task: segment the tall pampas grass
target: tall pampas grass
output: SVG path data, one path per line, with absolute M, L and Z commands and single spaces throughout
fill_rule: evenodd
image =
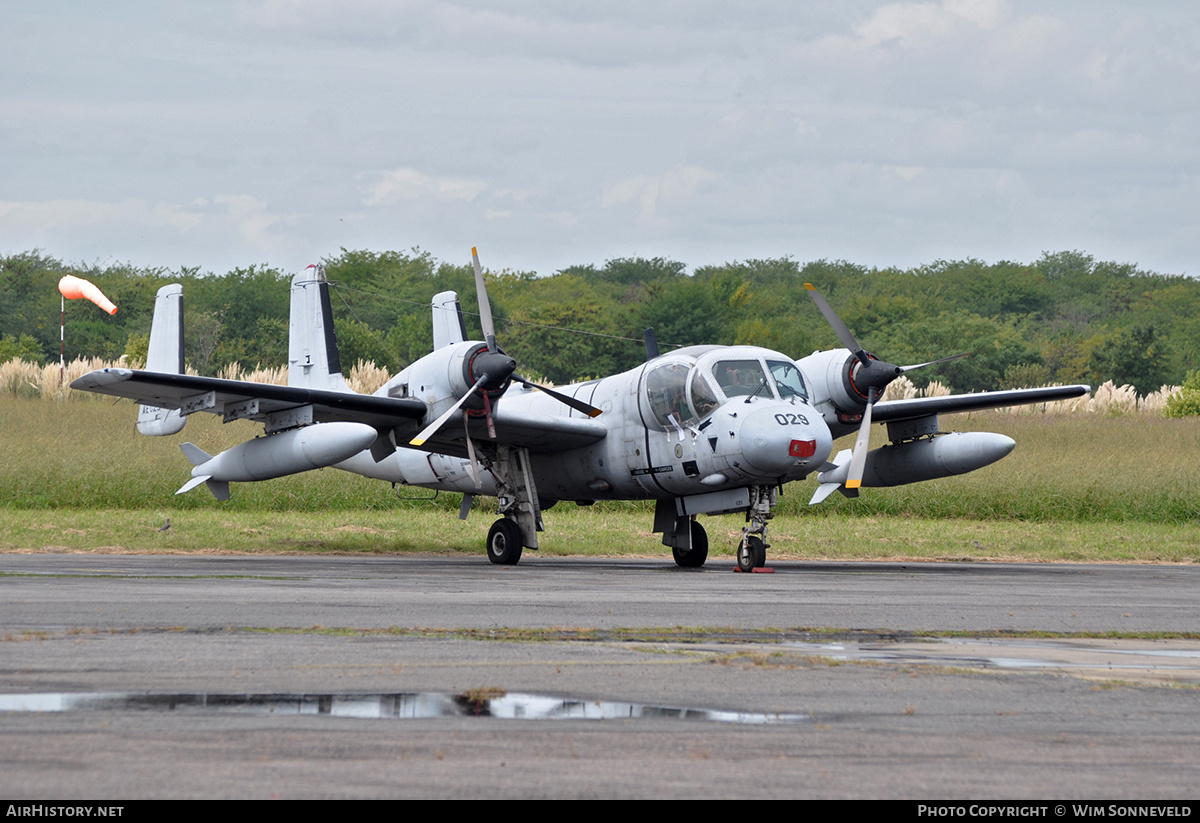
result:
M 359 393 L 366 394 L 372 394 L 384 385 L 391 376 L 388 371 L 371 362 L 360 360 L 351 369 L 347 381 L 350 388 Z
M 91 371 L 106 368 L 126 368 L 125 357 L 114 361 L 104 361 L 99 358 L 78 358 L 68 363 L 61 369 L 58 363 L 43 365 L 16 358 L 0 365 L 0 395 L 8 395 L 25 398 L 37 398 L 51 400 L 95 399 L 99 396 L 89 392 L 76 392 L 70 388 L 70 382 Z
M 1176 385 L 1163 385 L 1159 391 L 1150 393 L 1139 399 L 1138 410 L 1139 412 L 1163 416 L 1170 398 L 1181 392 L 1184 387 Z
M 106 368 L 128 368 L 127 359 L 123 356 L 115 361 L 104 361 L 98 358 L 79 358 L 67 363 L 60 382 L 60 369 L 57 363 L 42 365 L 17 358 L 0 364 L 0 395 L 61 401 L 98 399 L 99 395 L 72 390 L 69 383 L 91 371 Z M 1021 415 L 1066 415 L 1093 414 L 1111 416 L 1140 414 L 1162 416 L 1169 399 L 1183 390 L 1178 386 L 1163 385 L 1158 391 L 1140 397 L 1130 385 L 1117 386 L 1110 380 L 1095 389 L 1094 394 L 1067 400 L 1007 407 L 997 410 L 1003 413 Z M 283 385 L 287 384 L 287 366 L 265 367 L 257 364 L 253 370 L 245 370 L 236 362 L 220 370 L 217 376 L 224 379 Z M 384 385 L 390 376 L 389 372 L 371 362 L 360 360 L 351 368 L 346 380 L 351 389 L 361 394 L 372 394 Z M 881 399 L 886 401 L 951 395 L 953 390 L 938 381 L 932 381 L 923 389 L 918 389 L 905 374 L 888 385 Z M 189 366 L 186 373 L 197 374 Z
M 995 410 L 1005 414 L 1031 416 L 1046 416 L 1091 414 L 1112 416 L 1142 414 L 1154 416 L 1163 416 L 1169 399 L 1183 390 L 1180 386 L 1164 385 L 1157 391 L 1139 397 L 1134 388 L 1128 385 L 1117 386 L 1111 381 L 1107 381 L 1096 389 L 1094 394 L 1064 400 L 1005 407 Z M 925 389 L 918 389 L 906 375 L 902 375 L 888 385 L 881 399 L 885 401 L 911 399 L 919 397 L 940 397 L 952 394 L 950 388 L 937 381 L 931 381 Z
M 16 358 L 0 364 L 0 396 L 63 401 L 70 400 L 94 400 L 103 397 L 94 393 L 76 391 L 70 388 L 71 382 L 89 372 L 107 368 L 131 368 L 123 356 L 115 361 L 106 361 L 99 358 L 78 358 L 66 364 L 60 377 L 60 366 L 56 363 L 42 365 Z M 236 362 L 220 370 L 216 376 L 222 379 L 281 385 L 287 385 L 287 366 L 265 367 L 257 364 L 253 370 L 245 370 Z M 372 363 L 359 360 L 351 370 L 346 382 L 356 392 L 370 394 L 382 386 L 390 376 L 388 372 Z M 188 366 L 186 374 L 197 375 L 196 370 Z

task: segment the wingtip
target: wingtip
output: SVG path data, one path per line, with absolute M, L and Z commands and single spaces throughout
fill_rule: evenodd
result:
M 805 283 L 804 286 L 807 290 L 811 291 L 815 291 L 816 290 L 814 285 L 810 283 Z

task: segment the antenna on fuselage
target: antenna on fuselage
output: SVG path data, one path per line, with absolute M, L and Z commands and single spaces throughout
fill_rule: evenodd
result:
M 660 355 L 660 351 L 653 328 L 646 328 L 643 333 L 647 361 L 655 359 Z

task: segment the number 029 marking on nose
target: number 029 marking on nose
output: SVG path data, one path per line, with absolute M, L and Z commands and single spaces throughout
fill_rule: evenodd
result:
M 810 424 L 807 417 L 801 414 L 791 413 L 781 413 L 773 415 L 779 425 L 784 426 L 799 424 L 806 425 Z

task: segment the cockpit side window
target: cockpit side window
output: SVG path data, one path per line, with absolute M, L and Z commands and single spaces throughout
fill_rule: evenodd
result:
M 762 388 L 766 378 L 759 360 L 724 360 L 716 362 L 712 369 L 713 374 L 726 397 L 747 396 L 757 392 L 762 393 Z
M 685 363 L 671 362 L 657 367 L 647 374 L 645 382 L 647 399 L 652 413 L 659 426 L 669 431 L 693 418 L 687 402 L 686 383 L 691 366 Z
M 780 397 L 785 400 L 791 397 L 798 397 L 804 400 L 808 400 L 808 394 L 805 382 L 801 373 L 794 363 L 783 361 L 774 361 L 768 360 L 767 364 L 774 378 Z
M 696 369 L 692 378 L 691 393 L 692 406 L 698 418 L 706 417 L 719 406 L 720 402 L 700 369 Z

